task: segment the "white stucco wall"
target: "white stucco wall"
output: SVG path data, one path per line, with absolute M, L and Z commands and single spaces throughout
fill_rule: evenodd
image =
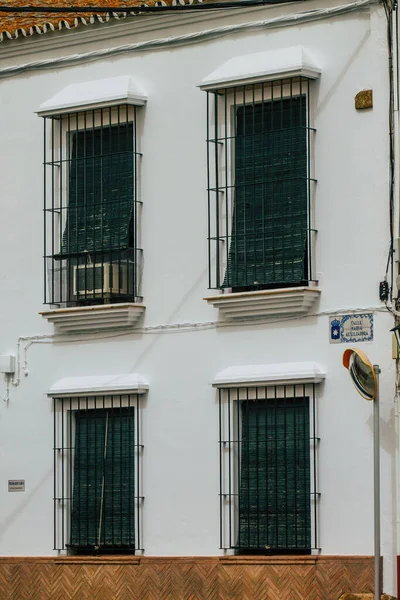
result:
M 390 352 L 392 319 L 378 299 L 378 284 L 385 274 L 388 245 L 388 85 L 384 11 L 376 6 L 365 12 L 285 28 L 228 35 L 211 41 L 148 52 L 133 53 L 53 70 L 40 70 L 0 80 L 1 182 L 0 253 L 0 353 L 16 353 L 17 337 L 52 334 L 53 328 L 37 314 L 43 307 L 43 221 L 42 120 L 34 114 L 39 105 L 70 83 L 131 73 L 149 97 L 146 108 L 140 110 L 143 123 L 141 184 L 143 200 L 142 233 L 145 260 L 142 288 L 146 308 L 144 326 L 192 323 L 201 325 L 191 329 L 95 336 L 75 342 L 65 339 L 35 341 L 27 351 L 27 372 L 17 387 L 11 387 L 9 403 L 0 403 L 0 555 L 48 555 L 53 553 L 53 428 L 52 405 L 44 394 L 55 380 L 68 376 L 139 372 L 151 383 L 143 408 L 144 546 L 148 555 L 218 555 L 218 397 L 210 382 L 219 370 L 234 365 L 314 360 L 326 367 L 327 375 L 318 403 L 320 518 L 320 543 L 323 554 L 373 554 L 372 433 L 372 405 L 358 397 L 340 361 L 345 345 L 328 344 L 328 315 L 344 310 L 369 308 L 374 314 L 375 335 L 373 343 L 359 344 L 381 368 L 382 496 L 382 550 L 385 563 L 385 591 L 394 591 L 395 505 L 394 367 Z M 323 70 L 314 90 L 316 137 L 314 161 L 318 181 L 315 204 L 317 277 L 323 294 L 311 317 L 270 323 L 201 327 L 204 323 L 218 320 L 217 311 L 202 300 L 207 294 L 206 102 L 198 83 L 223 62 L 234 56 L 302 44 L 311 51 Z M 132 20 L 132 30 L 110 26 L 103 39 L 85 40 L 85 31 L 37 40 L 37 55 L 11 55 L 28 46 L 35 49 L 32 39 L 6 43 L 0 68 L 32 60 L 199 30 L 218 25 L 267 18 L 301 9 L 292 5 L 230 13 L 202 23 L 198 16 L 183 27 L 174 24 L 152 31 L 141 31 Z M 374 110 L 355 112 L 354 96 L 361 89 L 374 89 Z M 26 493 L 8 494 L 7 479 L 26 479 Z M 65 46 L 51 48 L 50 40 L 65 40 Z

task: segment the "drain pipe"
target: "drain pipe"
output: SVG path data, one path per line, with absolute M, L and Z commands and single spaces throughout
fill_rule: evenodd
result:
M 392 291 L 396 310 L 399 310 L 399 291 L 398 278 L 400 258 L 400 196 L 399 177 L 400 173 L 399 122 L 399 20 L 397 4 L 391 11 L 388 36 L 390 91 L 390 135 L 391 151 L 390 180 L 391 192 L 392 228 L 394 268 L 393 272 Z M 399 361 L 397 352 L 396 367 L 396 391 L 394 400 L 396 445 L 395 452 L 395 487 L 396 509 L 396 554 L 397 588 L 397 597 L 400 598 L 400 432 Z M 400 321 L 396 318 L 396 325 Z

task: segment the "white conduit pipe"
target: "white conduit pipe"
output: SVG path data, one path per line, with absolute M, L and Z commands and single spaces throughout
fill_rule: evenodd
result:
M 0 78 L 8 77 L 32 70 L 57 68 L 71 65 L 76 63 L 97 60 L 104 57 L 108 57 L 126 53 L 158 49 L 162 47 L 200 42 L 234 33 L 251 30 L 282 27 L 324 19 L 362 10 L 373 4 L 377 4 L 379 0 L 360 0 L 349 4 L 323 9 L 319 9 L 257 21 L 220 27 L 172 37 L 162 38 L 104 49 L 56 58 L 40 60 L 18 65 L 7 67 L 0 69 Z

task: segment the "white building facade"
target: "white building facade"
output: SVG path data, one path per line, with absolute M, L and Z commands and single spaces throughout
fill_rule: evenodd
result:
M 119 568 L 121 588 L 110 586 L 104 598 L 159 597 L 168 589 L 174 598 L 282 598 L 338 599 L 341 593 L 373 591 L 373 502 L 372 405 L 358 397 L 341 362 L 352 338 L 381 369 L 381 513 L 384 592 L 396 594 L 397 516 L 395 365 L 392 356 L 393 317 L 379 297 L 379 281 L 391 280 L 389 114 L 390 90 L 385 9 L 377 3 L 307 3 L 143 15 L 3 42 L 0 56 L 2 172 L 0 355 L 15 355 L 15 369 L 4 358 L 0 422 L 1 486 L 0 568 L 9 586 L 14 568 L 28 569 L 31 598 L 53 598 L 59 576 L 78 598 L 95 597 L 96 560 L 111 579 Z M 355 95 L 367 89 L 367 109 L 355 109 Z M 31 573 L 39 573 L 42 591 L 35 590 Z M 55 586 L 51 597 L 43 579 Z

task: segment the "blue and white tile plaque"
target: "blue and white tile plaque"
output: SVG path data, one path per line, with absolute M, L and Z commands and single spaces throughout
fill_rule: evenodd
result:
M 354 314 L 333 316 L 329 318 L 329 339 L 330 343 L 349 343 L 368 342 L 373 341 L 373 313 L 361 313 L 359 314 Z

